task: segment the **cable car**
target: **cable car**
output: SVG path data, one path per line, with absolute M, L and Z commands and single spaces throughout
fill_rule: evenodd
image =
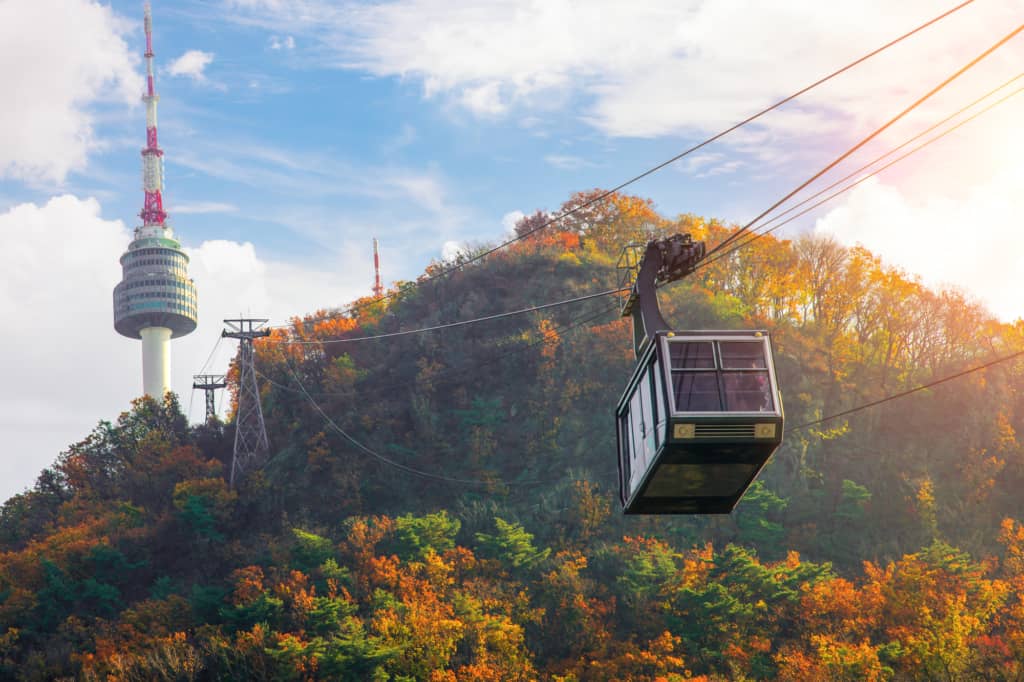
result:
M 710 514 L 731 512 L 781 442 L 784 416 L 776 377 L 769 334 L 762 330 L 692 331 L 669 330 L 657 306 L 655 284 L 681 278 L 704 256 L 704 244 L 692 241 L 687 234 L 649 242 L 622 311 L 634 317 L 634 347 L 639 361 L 617 407 L 616 416 L 621 498 L 625 514 Z

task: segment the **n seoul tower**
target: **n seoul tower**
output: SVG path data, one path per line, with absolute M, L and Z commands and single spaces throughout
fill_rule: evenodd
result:
M 147 2 L 144 12 L 144 26 L 146 42 L 147 90 L 143 97 L 146 107 L 146 147 L 142 150 L 144 206 L 140 214 L 144 224 L 134 229 L 134 238 L 120 260 L 123 270 L 123 278 L 113 291 L 115 331 L 127 337 L 142 340 L 143 386 L 145 394 L 159 401 L 170 388 L 170 339 L 190 334 L 197 326 L 197 294 L 194 282 L 187 276 L 188 259 L 166 222 L 167 216 L 162 204 L 163 174 L 163 152 L 157 144 L 157 103 L 159 98 L 154 89 L 151 10 Z

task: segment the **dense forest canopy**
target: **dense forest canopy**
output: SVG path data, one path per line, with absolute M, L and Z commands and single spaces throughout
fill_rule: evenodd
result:
M 622 517 L 617 508 L 613 409 L 633 364 L 630 329 L 610 297 L 456 328 L 371 341 L 349 339 L 464 320 L 615 288 L 622 244 L 680 231 L 715 245 L 736 229 L 691 215 L 663 218 L 642 198 L 615 194 L 478 262 L 436 263 L 416 282 L 397 282 L 387 299 L 305 315 L 257 343 L 257 363 L 271 451 L 266 464 L 230 489 L 232 421 L 189 426 L 172 394 L 160 403 L 145 398 L 62 453 L 29 490 L 8 500 L 0 511 L 0 677 L 24 680 L 66 678 L 130 680 L 253 679 L 425 680 L 898 680 L 1021 679 L 1024 675 L 1024 532 L 1020 494 L 1024 463 L 1017 435 L 1023 425 L 1022 362 L 1010 361 L 863 412 L 787 433 L 784 444 L 732 515 L 707 517 Z M 805 234 L 790 241 L 767 235 L 660 292 L 665 317 L 681 328 L 765 328 L 771 330 L 789 426 L 801 425 L 1024 348 L 1024 324 L 1002 324 L 959 291 L 934 291 L 864 249 Z M 547 220 L 540 212 L 519 223 L 520 235 Z M 597 194 L 580 192 L 562 208 L 579 206 Z

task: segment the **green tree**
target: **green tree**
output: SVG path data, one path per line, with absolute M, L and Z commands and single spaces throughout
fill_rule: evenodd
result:
M 475 535 L 481 555 L 494 558 L 515 569 L 524 568 L 532 568 L 546 559 L 550 554 L 550 548 L 538 549 L 533 545 L 533 534 L 529 533 L 518 523 L 509 523 L 499 517 L 495 517 L 496 533 L 490 534 L 479 532 Z

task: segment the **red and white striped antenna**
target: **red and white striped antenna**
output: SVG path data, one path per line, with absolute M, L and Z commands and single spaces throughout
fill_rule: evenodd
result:
M 373 289 L 374 298 L 381 298 L 383 295 L 383 287 L 381 277 L 379 251 L 377 238 L 373 237 L 373 251 L 375 278 Z
M 147 1 L 144 6 L 144 26 L 146 42 L 146 50 L 145 54 L 147 74 L 147 89 L 142 98 L 146 105 L 146 147 L 142 150 L 143 164 L 143 187 L 145 196 L 143 210 L 139 213 L 145 226 L 163 226 L 167 217 L 162 204 L 163 179 L 162 150 L 158 147 L 157 136 L 157 103 L 160 97 L 156 94 L 154 85 L 151 6 Z

